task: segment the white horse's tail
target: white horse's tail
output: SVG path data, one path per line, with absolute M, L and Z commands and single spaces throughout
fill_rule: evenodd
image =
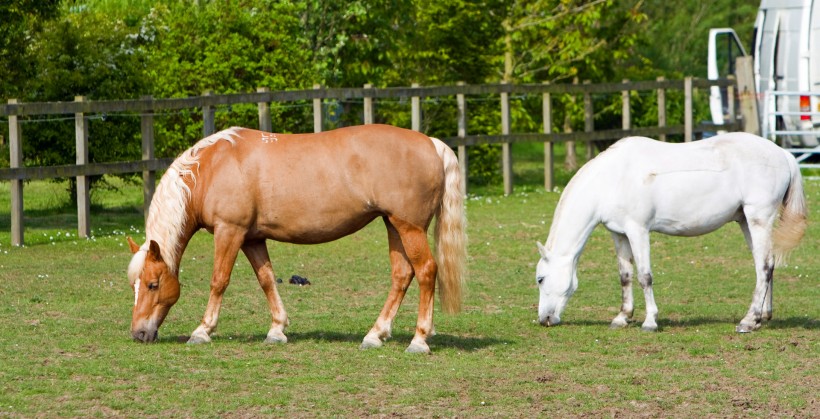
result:
M 794 158 L 787 151 L 791 174 L 791 179 L 789 187 L 784 197 L 779 222 L 773 233 L 773 248 L 776 267 L 785 264 L 788 253 L 797 246 L 802 238 L 807 227 L 807 207 L 803 189 L 801 172 Z
M 439 298 L 444 312 L 455 313 L 461 310 L 465 280 L 466 250 L 465 219 L 463 197 L 461 190 L 461 176 L 457 157 L 447 145 L 438 139 L 430 137 L 434 144 L 443 163 L 445 175 L 445 187 L 442 201 L 436 215 L 435 239 L 436 243 L 436 260 L 438 267 L 438 273 L 437 277 L 439 292 Z

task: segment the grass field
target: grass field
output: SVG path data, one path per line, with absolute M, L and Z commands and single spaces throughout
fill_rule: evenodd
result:
M 276 274 L 286 280 L 294 273 L 309 278 L 313 285 L 301 287 L 285 283 L 278 286 L 291 320 L 287 345 L 262 344 L 270 323 L 267 306 L 246 259 L 239 258 L 224 302 L 219 327 L 210 345 L 190 346 L 183 342 L 198 324 L 207 300 L 212 257 L 212 237 L 203 232 L 195 236 L 181 263 L 182 296 L 162 326 L 159 343 L 144 345 L 131 341 L 129 331 L 133 294 L 124 275 L 130 256 L 124 237 L 144 240 L 139 188 L 122 184 L 119 191 L 95 192 L 92 220 L 94 238 L 78 240 L 71 208 L 66 207 L 65 185 L 37 182 L 26 185 L 26 247 L 9 247 L 8 183 L 0 185 L 0 416 L 151 416 L 242 417 L 247 416 L 556 417 L 817 417 L 820 407 L 820 270 L 819 181 L 805 181 L 812 222 L 802 245 L 792 254 L 789 265 L 775 271 L 774 319 L 753 334 L 736 334 L 733 329 L 748 308 L 754 284 L 752 262 L 739 229 L 731 224 L 712 234 L 696 238 L 652 237 L 655 296 L 660 309 L 658 333 L 642 333 L 643 297 L 636 288 L 636 323 L 621 331 L 607 328 L 621 304 L 617 268 L 608 232 L 596 228 L 579 265 L 579 287 L 557 328 L 536 325 L 535 240 L 545 240 L 559 194 L 537 187 L 537 158 L 517 162 L 520 179 L 534 179 L 506 198 L 490 187 L 468 200 L 470 271 L 465 311 L 457 315 L 435 314 L 437 335 L 429 340 L 432 356 L 404 354 L 413 333 L 418 296 L 413 285 L 397 317 L 393 337 L 383 348 L 361 352 L 357 347 L 381 309 L 390 284 L 385 228 L 377 221 L 355 235 L 328 244 L 308 246 L 268 243 Z

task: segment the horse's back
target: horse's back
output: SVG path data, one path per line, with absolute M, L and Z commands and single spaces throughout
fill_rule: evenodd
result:
M 744 209 L 751 206 L 770 207 L 781 202 L 789 185 L 791 174 L 787 154 L 773 143 L 760 137 L 743 133 L 730 133 L 691 143 L 665 143 L 641 137 L 624 138 L 590 162 L 590 167 L 578 184 L 591 193 L 597 190 L 595 199 L 601 218 L 613 230 L 625 230 L 628 223 L 648 225 L 650 229 L 668 234 L 695 235 L 712 231 L 729 221 L 741 219 Z
M 440 200 L 444 180 L 443 166 L 433 143 L 427 136 L 413 131 L 382 125 L 371 125 L 345 128 L 316 134 L 276 134 L 241 128 L 234 142 L 220 142 L 202 152 L 201 212 L 204 224 L 215 224 L 227 219 L 250 226 L 261 235 L 278 240 L 305 243 L 328 241 L 356 231 L 380 215 L 395 216 L 426 227 Z
M 738 176 L 772 177 L 771 172 L 789 172 L 788 154 L 772 142 L 752 134 L 744 133 L 729 133 L 690 143 L 667 143 L 643 137 L 628 137 L 619 141 L 591 162 L 595 163 L 600 157 L 601 163 L 597 171 L 606 171 L 610 173 L 623 173 L 634 181 L 646 181 L 648 176 L 657 179 L 665 175 L 681 174 L 685 177 L 700 172 L 707 174 L 734 174 Z

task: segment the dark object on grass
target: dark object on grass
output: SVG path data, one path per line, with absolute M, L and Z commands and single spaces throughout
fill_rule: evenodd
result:
M 301 285 L 299 286 L 307 285 L 311 285 L 310 281 L 306 278 L 296 275 L 294 275 L 290 278 L 289 283 L 294 284 Z
M 283 280 L 281 278 L 277 277 L 276 278 L 276 283 L 283 283 Z

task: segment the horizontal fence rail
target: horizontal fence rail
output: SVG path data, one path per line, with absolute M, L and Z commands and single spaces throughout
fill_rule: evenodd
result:
M 458 136 L 441 139 L 457 150 L 464 182 L 462 192 L 466 194 L 467 160 L 467 147 L 482 144 L 501 144 L 505 195 L 512 193 L 512 164 L 509 145 L 518 142 L 544 142 L 545 189 L 553 190 L 553 144 L 568 141 L 586 142 L 588 157 L 592 157 L 591 142 L 617 139 L 633 135 L 654 137 L 664 140 L 667 135 L 683 135 L 685 141 L 691 141 L 696 134 L 718 129 L 737 130 L 741 127 L 732 114 L 729 123 L 722 126 L 695 125 L 693 121 L 692 92 L 694 88 L 727 87 L 731 91 L 736 85 L 734 79 L 704 80 L 689 77 L 683 80 L 625 81 L 621 83 L 525 84 L 505 84 L 423 86 L 376 88 L 366 84 L 364 88 L 326 88 L 316 85 L 311 89 L 280 91 L 259 88 L 255 93 L 215 94 L 207 92 L 200 96 L 184 98 L 157 99 L 149 97 L 130 100 L 112 100 L 90 101 L 78 96 L 74 102 L 19 103 L 14 99 L 0 105 L 0 117 L 7 117 L 9 128 L 10 169 L 0 169 L 0 180 L 11 181 L 11 245 L 23 245 L 23 181 L 58 178 L 77 178 L 78 237 L 88 237 L 90 231 L 88 177 L 108 174 L 143 173 L 144 211 L 146 216 L 154 191 L 157 171 L 165 170 L 175 158 L 154 158 L 154 114 L 164 111 L 200 108 L 203 116 L 203 137 L 215 133 L 214 116 L 216 107 L 243 104 L 256 104 L 259 109 L 259 129 L 271 131 L 270 102 L 313 101 L 314 132 L 322 132 L 322 100 L 363 99 L 364 109 L 363 124 L 374 122 L 374 99 L 411 98 L 411 129 L 420 130 L 421 112 L 420 98 L 456 97 Z M 77 164 L 45 167 L 25 167 L 23 161 L 20 116 L 72 115 L 75 121 Z M 133 111 L 141 118 L 142 159 L 136 161 L 96 163 L 88 162 L 88 115 Z M 467 117 L 465 97 L 475 95 L 499 95 L 501 103 L 501 135 L 466 135 Z M 510 94 L 519 95 L 543 95 L 543 133 L 510 133 Z M 553 133 L 552 96 L 560 94 L 584 96 L 585 128 L 583 132 Z M 610 94 L 621 93 L 623 120 L 621 129 L 595 130 L 592 94 Z M 632 127 L 629 91 L 653 90 L 657 92 L 658 110 L 658 127 Z M 666 126 L 666 90 L 682 90 L 684 94 L 684 125 Z
M 339 100 L 371 98 L 377 99 L 392 98 L 433 97 L 462 95 L 479 95 L 509 93 L 514 94 L 592 94 L 617 93 L 626 89 L 631 91 L 664 89 L 669 90 L 683 90 L 685 80 L 659 80 L 657 81 L 640 81 L 624 83 L 577 84 L 503 84 L 468 85 L 371 88 L 320 88 L 286 91 L 265 91 L 261 92 L 197 96 L 185 98 L 155 99 L 148 98 L 128 100 L 111 100 L 72 102 L 49 102 L 0 104 L 0 116 L 54 115 L 59 114 L 127 112 L 142 112 L 198 108 L 210 106 L 223 106 L 239 104 L 304 101 L 319 99 L 335 99 Z M 692 79 L 692 88 L 707 88 L 713 86 L 725 87 L 734 85 L 734 81 L 729 79 L 710 80 Z

